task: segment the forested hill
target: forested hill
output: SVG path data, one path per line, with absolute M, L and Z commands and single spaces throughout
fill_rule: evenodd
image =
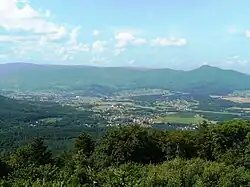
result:
M 63 106 L 59 104 L 51 102 L 30 101 L 24 100 L 17 100 L 1 96 L 0 97 L 0 124 L 3 123 L 11 127 L 18 124 L 28 124 L 33 123 L 38 121 L 42 123 L 44 120 L 55 119 L 54 124 L 56 127 L 56 122 L 60 122 L 61 126 L 66 125 L 72 125 L 69 123 L 74 123 L 74 125 L 78 125 L 82 123 L 87 124 L 92 124 L 97 123 L 99 118 L 95 117 L 95 113 L 91 110 L 91 106 L 87 104 L 83 105 L 84 107 L 84 111 L 79 111 L 72 107 L 67 106 Z M 0 126 L 0 129 L 4 127 Z
M 108 88 L 114 88 L 118 89 L 127 88 L 163 88 L 177 91 L 213 94 L 223 94 L 231 92 L 235 90 L 241 90 L 250 89 L 250 76 L 245 74 L 230 70 L 223 70 L 215 67 L 207 66 L 203 66 L 197 69 L 189 71 L 180 71 L 169 69 L 135 69 L 119 67 L 111 67 L 105 68 L 97 67 L 75 66 L 40 65 L 20 63 L 16 63 L 12 64 L 4 64 L 0 65 L 0 89 L 21 89 L 25 90 L 58 89 L 64 89 L 68 90 L 77 89 L 82 89 L 94 85 L 104 86 Z
M 9 151 L 16 147 L 17 147 L 26 143 L 35 137 L 39 136 L 44 138 L 54 152 L 58 151 L 67 150 L 71 145 L 71 140 L 76 138 L 82 131 L 88 132 L 95 137 L 99 136 L 99 132 L 103 128 L 94 126 L 97 124 L 101 125 L 106 122 L 101 118 L 95 115 L 90 106 L 86 105 L 84 111 L 79 111 L 74 108 L 68 107 L 63 107 L 59 104 L 47 102 L 36 102 L 16 100 L 0 96 L 0 134 L 1 132 L 0 141 L 0 151 Z
M 30 122 L 41 119 L 51 117 L 57 117 L 65 115 L 75 110 L 68 108 L 64 108 L 58 104 L 46 102 L 33 102 L 29 101 L 15 100 L 10 98 L 4 97 L 0 95 L 0 121 L 11 122 L 9 123 L 24 122 Z

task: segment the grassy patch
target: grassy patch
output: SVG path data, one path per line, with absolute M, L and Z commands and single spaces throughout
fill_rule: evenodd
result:
M 244 108 L 236 107 L 232 107 L 228 109 L 231 110 L 237 110 L 246 111 L 250 111 L 250 108 Z
M 45 118 L 41 120 L 42 122 L 47 123 L 56 123 L 56 122 L 61 120 L 63 118 Z
M 198 124 L 204 121 L 205 119 L 202 117 L 198 115 L 189 115 L 173 114 L 175 115 L 170 115 L 163 117 L 158 118 L 156 121 L 156 123 L 177 123 L 194 124 Z

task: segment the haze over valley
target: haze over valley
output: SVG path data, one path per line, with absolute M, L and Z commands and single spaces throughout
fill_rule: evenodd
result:
M 166 187 L 223 187 L 250 186 L 250 37 L 249 12 L 250 2 L 246 0 L 233 1 L 203 1 L 157 0 L 151 1 L 83 0 L 0 0 L 0 186 L 7 187 L 63 187 L 132 187 Z

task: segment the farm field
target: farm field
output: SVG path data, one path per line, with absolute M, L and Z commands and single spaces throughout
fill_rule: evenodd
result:
M 198 124 L 202 122 L 206 119 L 198 115 L 192 114 L 187 114 L 189 115 L 185 114 L 186 115 L 178 114 L 173 114 L 163 117 L 158 117 L 160 118 L 156 119 L 156 123 L 175 123 L 192 124 Z
M 238 103 L 250 103 L 250 98 L 242 97 L 228 96 L 223 96 L 222 99 L 227 100 Z

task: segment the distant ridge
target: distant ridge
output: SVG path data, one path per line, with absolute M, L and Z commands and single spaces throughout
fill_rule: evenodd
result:
M 250 89 L 250 76 L 233 70 L 226 70 L 211 66 L 205 65 L 195 69 L 187 71 L 168 69 L 167 68 L 157 69 L 130 67 L 103 67 L 75 65 L 54 65 L 22 63 L 11 63 L 7 64 L 0 64 L 0 89 L 16 89 L 29 90 L 54 89 L 63 88 L 71 90 L 74 89 L 84 89 L 92 85 L 97 85 L 107 87 L 123 89 L 148 88 L 160 88 L 199 94 L 226 94 L 236 90 L 243 90 Z
M 39 64 L 35 63 L 17 62 L 12 62 L 10 63 L 6 63 L 0 64 L 0 68 L 2 66 L 20 67 L 39 66 L 43 67 L 46 66 L 66 67 L 73 67 L 92 68 L 122 68 L 126 69 L 143 70 L 165 70 L 182 71 L 189 72 L 187 71 L 205 70 L 209 70 L 213 69 L 216 70 L 220 70 L 231 71 L 241 73 L 237 71 L 230 69 L 225 69 L 214 66 L 208 65 L 201 65 L 200 67 L 189 70 L 179 70 L 168 68 L 163 68 L 155 67 L 157 68 L 152 67 L 134 66 L 103 66 L 85 65 L 71 65 L 53 64 Z M 244 73 L 242 73 L 242 74 L 246 74 Z

